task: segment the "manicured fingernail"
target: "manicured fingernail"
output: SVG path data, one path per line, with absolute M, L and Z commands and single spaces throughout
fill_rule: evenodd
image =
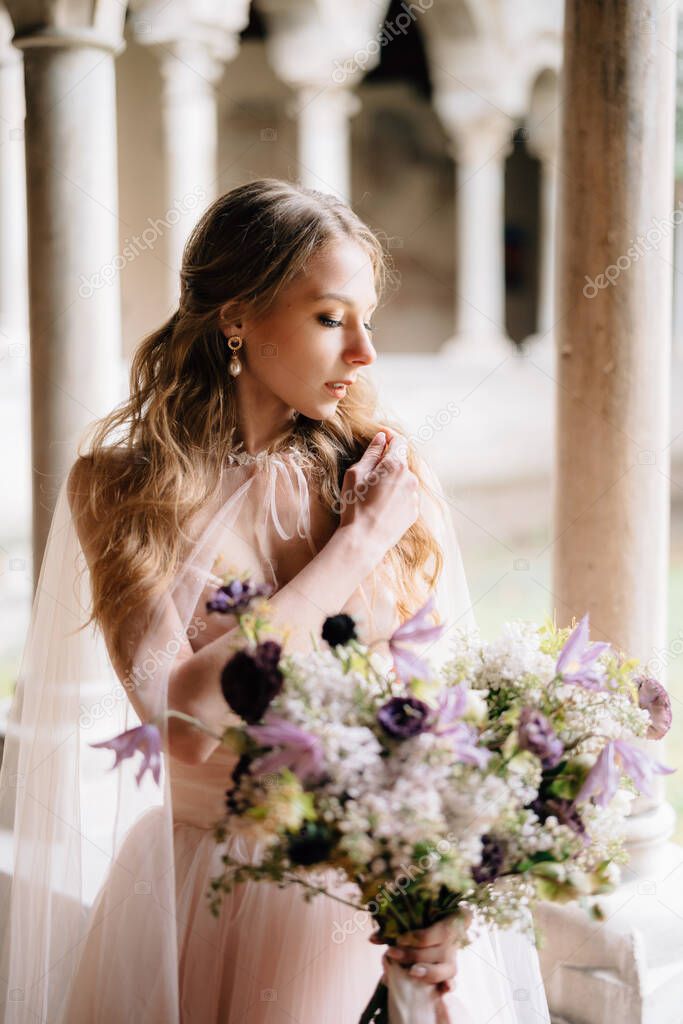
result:
M 414 976 L 419 977 L 423 976 L 427 973 L 427 969 L 424 965 L 418 964 L 414 964 L 410 969 L 409 973 Z

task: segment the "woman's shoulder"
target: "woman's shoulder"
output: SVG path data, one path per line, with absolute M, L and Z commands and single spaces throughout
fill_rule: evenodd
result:
M 72 510 L 75 504 L 81 504 L 90 493 L 96 468 L 101 477 L 101 482 L 106 485 L 108 472 L 113 480 L 129 465 L 140 460 L 140 454 L 133 450 L 119 446 L 100 449 L 96 461 L 93 453 L 86 453 L 78 456 L 72 465 L 67 477 L 66 486 L 67 493 Z
M 137 453 L 126 448 L 113 446 L 101 450 L 96 457 L 90 452 L 78 456 L 69 471 L 65 484 L 67 497 L 78 535 L 85 553 L 89 555 L 89 545 L 92 539 L 101 529 L 100 518 L 95 511 L 97 504 L 92 498 L 95 493 L 105 493 L 121 479 L 127 467 L 138 458 Z

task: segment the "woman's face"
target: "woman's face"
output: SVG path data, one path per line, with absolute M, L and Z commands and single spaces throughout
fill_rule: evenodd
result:
M 373 270 L 369 255 L 352 240 L 339 240 L 331 243 L 312 258 L 305 271 L 282 291 L 265 316 L 251 320 L 247 318 L 224 328 L 225 335 L 238 334 L 245 340 L 238 354 L 244 368 L 237 381 L 241 399 L 263 397 L 272 409 L 272 398 L 312 419 L 323 420 L 333 416 L 338 403 L 352 384 L 333 389 L 332 384 L 354 381 L 362 367 L 373 363 L 377 356 L 371 337 L 371 316 L 377 304 Z

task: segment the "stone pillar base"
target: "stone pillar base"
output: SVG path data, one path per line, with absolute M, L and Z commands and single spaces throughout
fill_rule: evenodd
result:
M 598 900 L 606 919 L 600 922 L 592 921 L 583 909 L 575 905 L 542 904 L 535 916 L 537 924 L 546 938 L 539 953 L 548 1000 L 554 1021 L 583 1024 L 680 1024 L 683 1004 L 683 848 L 670 842 L 664 847 L 653 878 L 638 877 L 621 885 L 615 893 Z

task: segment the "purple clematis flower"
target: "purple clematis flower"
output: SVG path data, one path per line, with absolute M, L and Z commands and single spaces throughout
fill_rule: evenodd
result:
M 642 794 L 652 795 L 655 774 L 670 774 L 675 771 L 657 761 L 645 752 L 623 740 L 614 740 L 606 744 L 586 778 L 574 802 L 585 801 L 592 797 L 599 806 L 606 806 L 616 794 L 622 774 L 627 775 Z
M 606 650 L 610 648 L 610 643 L 598 642 L 589 645 L 588 639 L 589 631 L 589 613 L 586 613 L 569 636 L 559 656 L 556 668 L 557 674 L 562 677 L 564 682 L 573 683 L 592 690 L 603 690 L 604 668 L 597 663 L 597 658 Z
M 638 688 L 638 699 L 640 708 L 649 712 L 651 722 L 647 734 L 647 739 L 660 739 L 668 732 L 672 722 L 672 710 L 670 698 L 664 687 L 656 679 L 646 676 L 640 676 L 635 681 Z
M 215 590 L 213 599 L 206 602 L 206 610 L 227 614 L 237 614 L 246 610 L 255 598 L 263 596 L 270 596 L 273 588 L 268 584 L 255 584 L 249 579 L 244 580 L 234 579 Z
M 459 759 L 464 763 L 481 768 L 485 767 L 492 753 L 478 744 L 479 736 L 476 728 L 460 720 L 467 703 L 467 689 L 462 683 L 445 689 L 440 694 L 438 707 L 429 730 L 437 735 L 448 735 Z
M 556 767 L 563 757 L 564 747 L 545 715 L 531 707 L 524 707 L 521 712 L 518 727 L 518 739 L 520 748 L 530 752 L 540 758 L 544 770 Z
M 146 723 L 124 732 L 108 740 L 90 744 L 94 748 L 109 748 L 115 750 L 116 756 L 112 769 L 116 768 L 123 760 L 129 758 L 138 750 L 142 751 L 143 759 L 136 780 L 138 787 L 147 769 L 151 771 L 154 781 L 158 786 L 160 779 L 161 753 L 161 736 L 158 727 L 152 723 Z
M 423 607 L 399 627 L 395 631 L 389 641 L 389 648 L 394 660 L 394 667 L 400 678 L 407 682 L 413 677 L 428 678 L 430 674 L 428 664 L 421 658 L 404 646 L 405 644 L 425 642 L 435 640 L 442 634 L 445 628 L 444 624 L 434 625 L 429 625 L 424 621 L 433 608 L 434 598 L 432 594 Z
M 281 747 L 258 759 L 252 766 L 252 774 L 266 774 L 286 767 L 295 773 L 302 783 L 309 778 L 318 778 L 322 774 L 323 764 L 323 749 L 319 738 L 278 716 L 269 714 L 263 724 L 249 726 L 245 731 L 262 746 Z
M 438 726 L 445 726 L 460 719 L 465 711 L 467 703 L 467 690 L 464 684 L 461 683 L 457 685 L 444 688 L 440 693 L 437 712 L 438 714 Z M 444 732 L 448 731 L 447 729 L 439 728 L 438 732 Z
M 449 735 L 458 759 L 464 763 L 479 768 L 485 768 L 492 755 L 489 750 L 479 745 L 479 735 L 476 728 L 464 722 L 458 722 L 444 731 Z

